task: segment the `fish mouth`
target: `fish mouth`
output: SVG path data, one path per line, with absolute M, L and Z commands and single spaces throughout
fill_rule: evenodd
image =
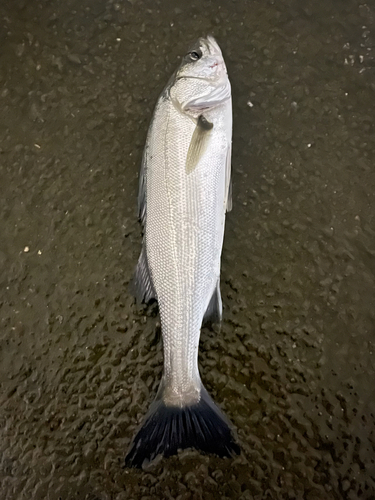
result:
M 218 74 L 222 73 L 223 72 L 226 76 L 228 75 L 226 66 L 224 62 L 225 61 L 216 61 L 207 67 L 211 69 L 216 69 L 215 73 L 209 76 L 184 75 L 178 76 L 177 76 L 175 80 L 186 79 L 194 79 L 198 80 L 211 81 L 217 78 Z M 222 74 L 221 77 L 223 76 Z
M 206 77 L 190 76 L 184 76 L 186 75 L 178 77 L 177 76 L 176 81 L 182 79 L 191 79 L 202 80 L 206 81 L 211 79 Z
M 200 38 L 199 41 L 200 43 L 204 44 L 211 55 L 220 55 L 222 58 L 222 54 L 221 50 L 214 37 L 210 35 L 209 35 L 205 38 Z

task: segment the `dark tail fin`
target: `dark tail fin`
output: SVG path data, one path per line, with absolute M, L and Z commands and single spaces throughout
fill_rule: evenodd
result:
M 179 449 L 195 448 L 204 452 L 215 454 L 221 457 L 228 457 L 240 453 L 240 448 L 234 439 L 229 423 L 202 386 L 200 401 L 196 404 L 180 408 L 181 407 L 166 406 L 162 399 L 158 399 L 152 404 L 143 424 L 133 440 L 125 460 L 125 467 L 141 467 L 149 463 L 159 454 L 169 457 L 176 454 Z

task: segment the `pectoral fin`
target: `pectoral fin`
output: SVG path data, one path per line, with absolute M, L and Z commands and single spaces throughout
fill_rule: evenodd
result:
M 196 167 L 200 159 L 203 155 L 207 147 L 208 141 L 213 124 L 206 119 L 203 115 L 200 115 L 197 121 L 197 124 L 193 133 L 188 152 L 187 156 L 186 165 L 186 172 L 191 173 Z

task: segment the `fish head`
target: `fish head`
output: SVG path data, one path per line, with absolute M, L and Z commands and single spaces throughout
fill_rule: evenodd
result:
M 184 112 L 193 112 L 193 114 L 199 113 L 206 109 L 216 106 L 231 97 L 231 89 L 226 67 L 222 53 L 218 44 L 211 35 L 206 38 L 199 38 L 183 58 L 180 66 L 174 76 L 170 92 L 173 101 L 178 104 L 180 109 Z
M 214 38 L 210 36 L 206 38 L 199 38 L 190 49 L 184 57 L 175 77 L 180 78 L 197 78 L 215 81 L 227 78 L 227 72 L 224 60 L 219 46 Z

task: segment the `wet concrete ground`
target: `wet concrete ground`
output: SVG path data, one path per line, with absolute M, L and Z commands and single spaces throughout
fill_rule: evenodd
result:
M 355 1 L 207 1 L 3 0 L 0 7 L 0 452 L 0 499 L 50 500 L 259 499 L 375 499 L 375 447 L 374 425 L 375 235 L 374 112 L 375 90 L 375 4 Z M 215 34 L 223 49 L 232 83 L 234 115 L 233 162 L 234 209 L 228 216 L 222 262 L 223 330 L 203 329 L 199 365 L 207 389 L 235 425 L 243 454 L 229 461 L 188 451 L 138 472 L 122 468 L 127 446 L 155 394 L 162 368 L 161 341 L 156 307 L 138 309 L 127 290 L 142 242 L 136 215 L 137 176 L 147 128 L 156 99 L 190 41 L 208 33 Z

